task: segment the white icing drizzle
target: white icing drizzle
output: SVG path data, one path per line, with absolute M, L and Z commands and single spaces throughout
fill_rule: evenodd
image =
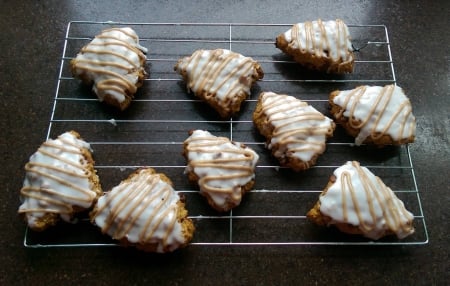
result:
M 328 189 L 325 194 L 320 196 L 320 212 L 325 215 L 331 218 L 330 224 L 345 223 L 358 227 L 366 237 L 373 239 L 378 239 L 389 233 L 394 233 L 397 237 L 401 239 L 413 233 L 414 229 L 412 225 L 413 215 L 405 208 L 403 203 L 390 188 L 386 186 L 383 182 L 366 168 L 361 166 L 357 161 L 349 162 L 335 170 L 334 173 L 336 180 Z
M 74 77 L 84 73 L 94 82 L 93 90 L 97 95 L 100 101 L 104 100 L 105 96 L 113 96 L 118 103 L 122 103 L 128 97 L 136 92 L 136 84 L 139 78 L 139 74 L 145 73 L 142 64 L 146 58 L 144 54 L 148 49 L 139 45 L 139 39 L 135 31 L 128 27 L 123 28 L 112 28 L 103 31 L 93 39 L 90 43 L 83 47 L 74 61 Z
M 22 188 L 20 192 L 22 203 L 19 208 L 19 213 L 25 213 L 27 218 L 28 225 L 32 228 L 36 228 L 36 222 L 47 213 L 54 213 L 59 214 L 62 219 L 66 221 L 70 221 L 73 211 L 73 206 L 84 208 L 89 208 L 99 194 L 100 190 L 94 189 L 94 186 L 90 179 L 94 171 L 92 163 L 88 163 L 83 152 L 90 151 L 90 145 L 77 137 L 70 132 L 66 132 L 54 140 L 50 139 L 43 143 L 37 151 L 31 156 L 29 162 L 25 165 L 26 175 Z
M 285 32 L 284 36 L 289 45 L 293 49 L 298 49 L 305 53 L 307 52 L 313 54 L 317 57 L 323 57 L 330 58 L 334 61 L 342 61 L 344 64 L 353 61 L 352 46 L 347 25 L 341 20 L 338 19 L 334 21 L 325 21 L 320 20 L 294 24 L 292 28 Z
M 213 135 L 207 131 L 199 130 L 195 130 L 185 142 L 188 164 L 186 168 L 186 172 L 194 172 L 199 178 L 198 184 L 202 193 L 206 193 L 212 200 L 219 209 L 227 210 L 229 204 L 236 206 L 240 204 L 242 197 L 242 187 L 251 181 L 255 178 L 254 170 L 259 157 L 253 150 L 248 147 L 232 141 L 225 137 L 218 137 Z
M 185 243 L 185 238 L 182 231 L 182 226 L 177 217 L 178 202 L 180 198 L 177 192 L 166 182 L 161 179 L 159 174 L 157 174 L 151 169 L 140 169 L 134 174 L 116 186 L 98 200 L 94 217 L 95 224 L 99 226 L 104 234 L 105 232 L 114 239 L 119 240 L 126 238 L 129 242 L 139 244 L 157 244 L 156 252 L 161 252 L 172 251 Z
M 311 160 L 314 155 L 324 153 L 326 146 L 326 138 L 332 134 L 334 129 L 333 121 L 306 103 L 292 96 L 270 92 L 264 92 L 261 94 L 262 106 L 262 111 L 267 117 L 268 121 L 274 128 L 272 136 L 267 148 L 271 149 L 275 144 L 279 145 L 278 149 L 274 154 L 275 157 L 291 156 L 296 157 L 305 162 Z
M 255 69 L 256 62 L 252 58 L 224 49 L 218 49 L 214 50 L 198 50 L 193 53 L 192 56 L 181 59 L 175 67 L 176 71 L 181 74 L 187 73 L 187 85 L 188 89 L 193 91 L 196 95 L 205 92 L 215 96 L 216 100 L 224 102 L 230 101 L 233 102 L 238 98 L 235 97 L 243 92 L 247 95 L 250 94 L 250 90 L 252 79 L 257 77 L 257 73 Z
M 397 141 L 405 140 L 415 135 L 416 125 L 415 118 L 412 113 L 412 107 L 410 102 L 401 88 L 395 85 L 388 85 L 383 87 L 379 86 L 361 86 L 352 90 L 340 91 L 338 95 L 334 97 L 333 102 L 342 108 L 342 112 L 336 115 L 337 120 L 342 116 L 348 117 L 351 128 L 360 129 L 359 133 L 355 139 L 355 145 L 361 145 L 370 135 L 373 139 L 377 139 L 386 134 Z

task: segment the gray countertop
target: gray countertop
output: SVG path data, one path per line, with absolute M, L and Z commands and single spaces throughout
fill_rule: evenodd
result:
M 450 118 L 449 114 L 450 60 L 450 32 L 449 27 L 450 1 L 199 1 L 189 2 L 167 1 L 3 1 L 0 13 L 0 46 L 2 53 L 0 60 L 1 129 L 4 134 L 0 142 L 2 155 L 0 224 L 4 226 L 0 240 L 0 285 L 54 284 L 73 285 L 110 285 L 114 284 L 137 285 L 145 284 L 156 285 L 356 285 L 445 285 L 449 283 L 449 198 Z M 161 255 L 142 253 L 129 249 L 110 247 L 52 248 L 29 249 L 23 246 L 25 226 L 18 217 L 19 193 L 24 177 L 23 167 L 29 157 L 45 139 L 52 109 L 67 24 L 75 20 L 98 21 L 199 23 L 293 23 L 317 19 L 340 19 L 352 24 L 384 24 L 389 31 L 397 81 L 408 93 L 417 121 L 416 143 L 409 145 L 430 242 L 422 245 L 366 246 L 321 246 L 309 245 L 285 246 L 206 246 L 194 245 L 171 254 Z

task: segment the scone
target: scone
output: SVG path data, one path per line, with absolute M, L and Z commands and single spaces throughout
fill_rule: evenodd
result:
M 191 241 L 195 228 L 191 219 L 187 217 L 188 213 L 185 207 L 184 198 L 173 189 L 170 179 L 163 174 L 157 173 L 151 168 L 142 168 L 134 172 L 126 179 L 99 198 L 97 203 L 91 214 L 91 221 L 100 228 L 103 233 L 107 234 L 124 246 L 133 246 L 143 251 L 163 253 L 170 252 L 185 246 Z
M 253 114 L 253 121 L 259 131 L 267 140 L 267 146 L 271 151 L 274 157 L 278 159 L 281 166 L 288 167 L 296 171 L 304 170 L 309 168 L 316 163 L 317 157 L 325 151 L 327 138 L 331 137 L 335 128 L 334 122 L 330 119 L 305 102 L 288 95 L 271 92 L 262 92 L 259 97 L 256 108 Z
M 340 19 L 333 21 L 324 21 L 320 20 L 294 24 L 291 29 L 277 36 L 276 41 L 276 47 L 285 53 L 293 57 L 295 61 L 308 68 L 324 72 L 340 74 L 353 72 L 354 56 L 348 28 L 346 24 Z
M 263 78 L 264 74 L 262 69 L 258 62 L 249 57 L 224 49 L 217 49 L 215 50 L 197 50 L 191 56 L 180 59 L 174 67 L 175 71 L 181 75 L 186 83 L 188 91 L 192 91 L 198 97 L 203 100 L 219 113 L 221 117 L 226 119 L 231 117 L 240 111 L 241 105 L 250 94 L 251 86 L 258 80 Z
M 99 179 L 94 168 L 94 163 L 91 153 L 90 145 L 84 141 L 77 132 L 71 131 L 62 134 L 55 140 L 50 139 L 43 143 L 31 157 L 25 167 L 26 174 L 20 194 L 22 203 L 18 211 L 25 219 L 30 228 L 37 231 L 41 231 L 56 224 L 60 219 L 71 223 L 74 214 L 91 208 L 102 192 Z
M 337 90 L 330 94 L 329 102 L 331 107 L 331 113 L 337 122 L 346 130 L 348 134 L 355 137 L 355 145 L 368 144 L 374 144 L 379 146 L 388 145 L 398 145 L 415 142 L 416 123 L 411 104 L 401 88 L 395 85 L 388 85 L 383 87 L 379 86 L 361 86 L 351 90 L 341 91 Z
M 132 100 L 137 90 L 142 84 L 146 73 L 144 69 L 147 49 L 139 45 L 139 39 L 135 31 L 127 26 L 123 28 L 112 28 L 103 31 L 98 35 L 88 44 L 82 48 L 80 52 L 70 63 L 70 67 L 73 77 L 81 79 L 86 85 L 93 85 L 93 91 L 97 96 L 99 100 L 123 110 L 127 108 Z
M 340 231 L 351 234 L 359 234 L 371 239 L 376 240 L 389 235 L 396 235 L 399 239 L 403 239 L 414 232 L 413 221 L 414 217 L 405 207 L 403 203 L 395 194 L 392 190 L 383 183 L 381 179 L 377 177 L 366 168 L 361 166 L 357 161 L 349 162 L 335 170 L 329 181 L 325 189 L 321 194 L 318 201 L 312 209 L 307 213 L 307 217 L 312 221 L 321 226 L 335 225 Z
M 255 167 L 259 157 L 252 149 L 242 144 L 231 141 L 225 137 L 218 137 L 213 135 L 207 131 L 200 130 L 190 131 L 190 135 L 184 142 L 184 150 L 183 154 L 187 161 L 186 172 L 190 181 L 198 184 L 201 194 L 206 197 L 209 204 L 218 211 L 223 212 L 228 211 L 240 204 L 243 196 L 246 192 L 250 191 L 254 184 L 255 174 Z

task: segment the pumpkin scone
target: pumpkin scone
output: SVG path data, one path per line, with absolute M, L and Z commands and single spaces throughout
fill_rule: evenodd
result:
M 71 222 L 74 214 L 91 208 L 102 192 L 98 176 L 94 167 L 94 161 L 92 157 L 90 145 L 82 139 L 76 131 L 70 131 L 62 134 L 55 139 L 50 139 L 43 143 L 31 157 L 25 167 L 26 174 L 20 194 L 22 204 L 20 206 L 18 212 L 26 221 L 29 227 L 36 231 L 42 231 L 55 224 L 61 219 L 67 222 Z
M 213 135 L 207 131 L 201 130 L 195 130 L 190 132 L 190 136 L 184 141 L 184 155 L 187 161 L 186 173 L 190 181 L 196 183 L 200 189 L 200 194 L 206 197 L 209 204 L 218 211 L 223 212 L 228 211 L 240 204 L 244 194 L 251 190 L 255 181 L 255 167 L 259 157 L 255 151 L 248 147 L 240 143 L 234 142 L 225 137 L 219 137 Z
M 133 246 L 142 251 L 163 253 L 170 252 L 186 246 L 192 240 L 195 227 L 186 210 L 183 196 L 174 190 L 170 179 L 162 173 L 157 173 L 153 168 L 141 168 L 134 172 L 126 179 L 99 198 L 94 210 L 90 213 L 92 222 L 100 228 L 102 232 L 119 241 L 122 246 Z
M 378 146 L 391 145 L 398 145 L 415 142 L 416 121 L 412 111 L 412 105 L 401 87 L 394 85 L 387 85 L 385 86 L 360 86 L 354 89 L 341 91 L 337 90 L 330 94 L 329 101 L 331 108 L 331 113 L 335 119 L 346 131 L 350 135 L 355 137 L 355 145 L 368 144 L 373 144 Z
M 370 170 L 361 166 L 357 161 L 350 161 L 335 170 L 323 192 L 320 194 L 319 199 L 313 208 L 307 213 L 307 217 L 316 224 L 323 226 L 335 226 L 341 231 L 345 233 L 362 235 L 373 240 L 377 240 L 385 236 L 392 235 L 396 235 L 400 240 L 414 233 L 413 221 L 414 217 L 405 207 L 403 202 L 399 199 L 391 189 L 385 185 L 381 179 L 373 174 Z
M 142 84 L 146 73 L 144 69 L 146 58 L 147 49 L 139 44 L 139 39 L 135 31 L 127 26 L 123 28 L 113 28 L 104 30 L 89 43 L 82 48 L 78 54 L 70 63 L 70 68 L 73 76 L 79 79 L 87 85 L 93 85 L 92 90 L 97 96 L 99 100 L 123 110 L 129 106 L 137 90 Z
M 325 116 L 307 103 L 292 96 L 270 92 L 262 92 L 259 97 L 253 116 L 253 122 L 261 134 L 266 137 L 267 144 L 267 148 L 271 150 L 273 156 L 279 160 L 281 166 L 288 167 L 296 171 L 308 169 L 316 163 L 318 157 L 325 151 L 327 138 L 331 137 L 335 128 L 335 124 L 332 120 Z
M 308 68 L 319 71 L 338 74 L 348 73 L 352 73 L 355 58 L 354 55 L 349 32 L 347 25 L 340 19 L 328 21 L 319 20 L 313 21 L 309 21 L 295 24 L 287 31 L 278 35 L 276 39 L 276 47 L 285 53 L 293 57 L 296 62 Z
M 213 50 L 197 50 L 190 56 L 180 59 L 173 69 L 182 76 L 187 85 L 187 89 L 211 106 L 222 118 L 227 119 L 231 117 L 239 112 L 242 104 L 248 97 L 251 91 L 251 86 L 258 80 L 262 79 L 264 75 L 263 71 L 259 63 L 251 58 L 229 50 L 223 49 L 217 49 Z

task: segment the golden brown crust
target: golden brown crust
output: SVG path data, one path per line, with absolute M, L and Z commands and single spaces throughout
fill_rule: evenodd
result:
M 312 166 L 316 164 L 319 154 L 315 154 L 309 161 L 303 161 L 296 157 L 292 156 L 285 148 L 286 147 L 281 144 L 276 143 L 271 145 L 271 149 L 272 155 L 277 158 L 281 166 L 290 168 L 296 171 L 302 171 L 308 169 Z M 272 139 L 272 135 L 275 128 L 271 123 L 266 115 L 263 111 L 262 99 L 263 93 L 261 93 L 258 100 L 255 110 L 253 114 L 253 121 L 255 125 L 261 134 L 266 138 L 266 142 L 270 143 Z M 332 122 L 332 129 L 330 134 L 327 134 L 327 137 L 331 137 L 335 128 L 335 124 Z M 284 151 L 282 156 L 275 156 L 275 154 L 281 152 L 279 151 Z
M 321 226 L 328 226 L 328 225 L 331 220 L 331 218 L 322 214 L 320 211 L 320 200 L 317 200 L 316 204 L 308 211 L 307 215 L 306 215 L 308 219 Z M 332 176 L 330 176 L 329 182 L 320 195 L 321 196 L 325 195 L 328 190 L 336 180 L 336 178 L 333 174 Z
M 274 126 L 269 122 L 268 117 L 264 114 L 263 109 L 262 100 L 262 96 L 263 94 L 261 93 L 258 98 L 257 104 L 254 111 L 252 116 L 254 124 L 262 135 L 267 138 L 267 141 L 270 141 L 274 128 Z
M 285 53 L 293 57 L 296 62 L 310 69 L 319 71 L 324 72 L 338 74 L 351 73 L 353 72 L 354 56 L 352 55 L 353 60 L 351 61 L 344 62 L 340 59 L 336 61 L 329 57 L 318 57 L 312 53 L 304 52 L 301 50 L 296 48 L 292 48 L 286 40 L 284 33 L 277 35 L 275 46 L 279 49 Z
M 91 188 L 97 195 L 92 205 L 94 205 L 99 197 L 103 194 L 102 188 L 101 187 L 100 180 L 94 167 L 95 163 L 90 150 L 82 147 L 81 151 L 83 155 L 83 156 L 87 163 L 86 167 L 91 175 L 89 178 L 89 180 L 91 184 Z M 68 131 L 78 139 L 83 140 L 79 133 L 73 130 Z
M 182 226 L 182 232 L 185 240 L 185 244 L 184 244 L 180 247 L 184 247 L 187 246 L 189 242 L 193 239 L 193 235 L 195 231 L 195 227 L 192 220 L 188 217 L 188 212 L 185 206 L 184 199 L 185 198 L 180 198 L 180 200 L 177 204 L 178 207 L 177 212 L 177 219 L 180 223 Z
M 51 213 L 46 213 L 41 217 L 36 219 L 33 226 L 29 226 L 32 230 L 37 232 L 41 232 L 52 226 L 54 226 L 60 221 L 59 214 Z M 26 215 L 23 213 L 19 215 L 27 222 L 27 220 Z
M 340 92 L 340 90 L 336 90 L 331 92 L 329 96 L 330 112 L 334 119 L 336 123 L 341 125 L 347 133 L 349 135 L 353 137 L 357 137 L 360 131 L 352 126 L 359 126 L 361 122 L 354 118 L 348 118 L 343 115 L 344 111 L 341 106 L 334 103 L 334 99 Z M 381 137 L 379 133 L 372 133 L 361 143 L 365 144 L 369 144 L 381 147 L 388 145 L 401 145 L 414 142 L 415 136 L 413 135 L 407 138 L 399 140 L 394 140 L 390 135 L 386 134 L 381 135 Z M 338 114 L 342 114 L 341 116 L 337 116 Z

